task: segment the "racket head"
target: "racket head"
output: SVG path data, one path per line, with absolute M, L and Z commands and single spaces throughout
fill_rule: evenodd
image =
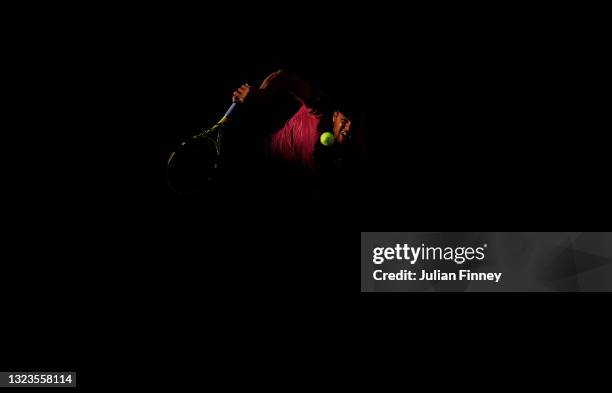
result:
M 170 155 L 167 163 L 166 176 L 167 182 L 170 188 L 176 192 L 183 195 L 193 195 L 205 192 L 210 189 L 215 182 L 219 169 L 219 156 L 216 141 L 208 137 L 202 137 L 184 142 L 173 152 Z

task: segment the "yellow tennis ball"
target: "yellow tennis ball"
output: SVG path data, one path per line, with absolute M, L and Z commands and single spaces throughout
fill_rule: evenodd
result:
M 321 134 L 320 139 L 321 144 L 325 146 L 329 146 L 333 144 L 335 142 L 335 138 L 333 134 L 330 132 L 325 132 Z

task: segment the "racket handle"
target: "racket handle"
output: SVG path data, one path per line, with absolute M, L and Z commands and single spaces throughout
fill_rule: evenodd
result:
M 237 101 L 233 102 L 226 112 L 222 118 L 219 122 L 220 123 L 225 123 L 229 118 L 232 113 L 238 105 L 239 103 L 240 102 Z M 248 88 L 253 87 L 246 84 L 246 85 Z
M 228 121 L 229 118 L 231 114 L 235 109 L 238 105 L 238 102 L 234 102 L 229 108 L 226 112 L 225 114 L 217 124 L 222 124 Z
M 236 107 L 237 107 L 238 103 L 239 102 L 233 102 L 229 108 L 226 112 L 224 116 L 225 117 L 229 117 Z

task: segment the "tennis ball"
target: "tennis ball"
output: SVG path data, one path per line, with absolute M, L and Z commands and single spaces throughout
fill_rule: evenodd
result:
M 321 144 L 325 146 L 329 146 L 333 144 L 335 140 L 335 139 L 334 135 L 330 132 L 325 132 L 321 134 L 320 140 Z

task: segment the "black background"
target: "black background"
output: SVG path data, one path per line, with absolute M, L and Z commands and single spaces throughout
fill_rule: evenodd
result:
M 357 299 L 359 232 L 382 230 L 506 230 L 605 230 L 610 209 L 605 189 L 607 151 L 597 113 L 601 110 L 597 71 L 602 63 L 594 24 L 578 38 L 573 31 L 545 25 L 541 16 L 505 22 L 499 17 L 465 19 L 448 10 L 366 11 L 367 16 L 318 7 L 285 17 L 274 16 L 261 6 L 236 12 L 153 9 L 98 11 L 81 15 L 75 25 L 49 22 L 54 28 L 25 37 L 28 45 L 16 45 L 19 53 L 16 102 L 24 102 L 6 145 L 11 184 L 8 201 L 4 298 L 10 317 L 6 358 L 12 369 L 58 368 L 77 369 L 91 387 L 100 367 L 199 368 L 187 355 L 213 357 L 220 364 L 231 361 L 231 352 L 246 349 L 253 355 L 271 350 L 275 337 L 299 343 L 279 356 L 338 347 L 337 356 L 353 354 L 380 322 L 397 316 L 396 325 L 406 326 L 406 318 L 471 320 L 503 325 L 520 335 L 525 323 L 541 320 L 542 311 L 560 326 L 597 315 L 601 298 L 558 296 L 497 295 L 483 307 L 475 297 L 418 296 L 407 310 L 405 297 Z M 282 67 L 328 83 L 339 72 L 353 81 L 368 103 L 367 114 L 371 164 L 348 210 L 337 214 L 319 214 L 319 205 L 299 212 L 300 226 L 289 213 L 252 206 L 247 189 L 240 204 L 233 200 L 216 209 L 169 194 L 163 178 L 164 161 L 176 142 L 193 130 L 210 125 L 227 107 L 232 90 L 241 83 L 259 81 L 268 73 Z M 209 355 L 214 341 L 226 342 L 229 350 Z M 445 335 L 439 324 L 424 323 L 420 329 Z M 259 356 L 251 355 L 246 361 L 255 364 Z

